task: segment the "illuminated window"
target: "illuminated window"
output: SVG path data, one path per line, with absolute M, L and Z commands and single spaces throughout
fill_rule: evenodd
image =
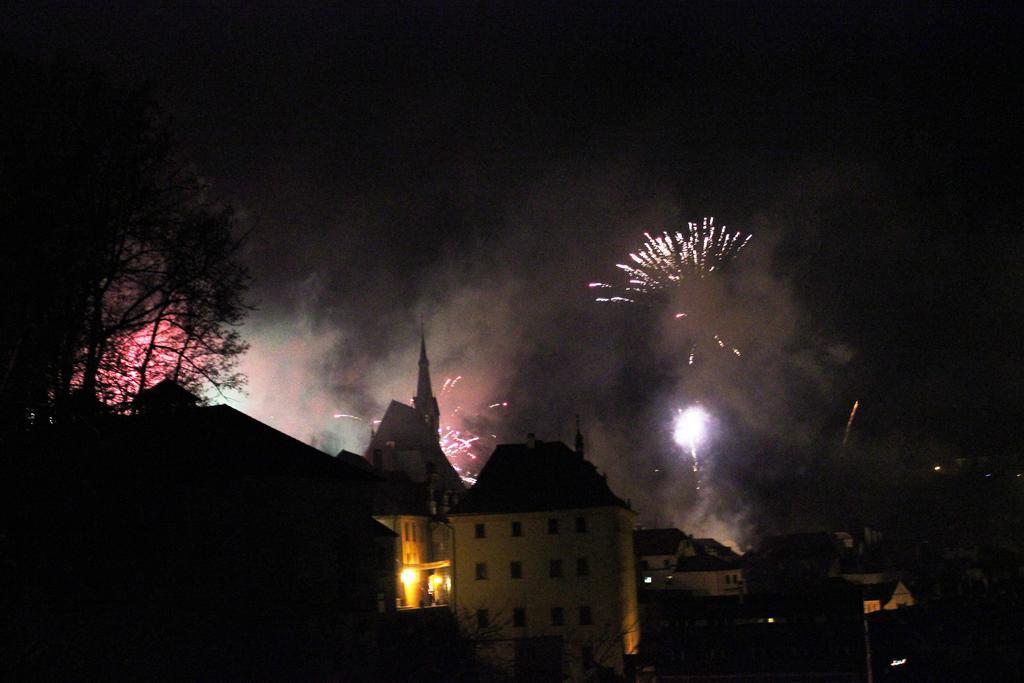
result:
M 522 536 L 522 526 L 520 521 L 511 521 L 511 536 L 516 537 Z
M 487 563 L 476 563 L 475 570 L 475 575 L 477 580 L 485 580 L 488 578 L 487 573 Z
M 578 533 L 584 533 L 588 531 L 586 517 L 575 517 L 575 531 Z
M 646 584 L 650 584 L 654 581 L 653 580 L 651 576 L 644 576 L 643 582 Z
M 481 524 L 475 524 L 474 534 L 475 532 L 475 538 L 485 538 L 485 524 L 479 523 Z
M 485 628 L 489 626 L 489 615 L 487 609 L 478 609 L 476 613 L 477 623 L 478 628 Z
M 576 558 L 576 576 L 585 576 L 589 575 L 589 566 L 587 558 L 583 557 L 584 558 Z
M 551 624 L 554 626 L 564 626 L 564 613 L 562 607 L 552 607 L 551 610 Z
M 562 564 L 561 560 L 550 560 L 549 565 L 549 576 L 555 578 L 562 577 Z
M 514 579 L 518 579 L 522 578 L 522 563 L 519 561 L 510 561 L 510 578 Z
M 580 606 L 579 611 L 579 625 L 592 625 L 592 617 L 591 610 L 590 606 Z
M 559 534 L 559 520 L 556 518 L 548 519 L 548 534 Z
M 525 608 L 513 608 L 513 626 L 518 628 L 522 628 L 526 626 L 526 615 Z

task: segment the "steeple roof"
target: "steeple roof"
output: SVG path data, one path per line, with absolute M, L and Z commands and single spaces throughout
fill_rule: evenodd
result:
M 432 430 L 434 434 L 434 441 L 438 438 L 437 431 L 440 425 L 440 415 L 437 401 L 432 392 L 429 370 L 429 362 L 426 351 L 425 342 L 425 337 L 421 328 L 421 350 L 419 362 L 419 370 L 416 395 L 413 400 L 414 407 L 423 417 L 425 422 Z

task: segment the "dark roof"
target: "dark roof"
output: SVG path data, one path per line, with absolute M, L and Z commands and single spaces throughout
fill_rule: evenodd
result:
M 433 430 L 423 414 L 413 407 L 391 400 L 365 454 L 365 459 L 372 461 L 375 451 L 380 449 L 385 456 L 385 470 L 399 468 L 417 478 L 425 474 L 427 464 L 431 464 L 445 487 L 451 490 L 460 492 L 465 489 L 463 482 L 440 446 L 437 432 Z
M 721 557 L 734 557 L 738 554 L 731 548 L 712 538 L 701 538 L 692 540 L 693 545 L 708 554 L 715 555 Z
M 403 449 L 413 447 L 419 447 L 426 443 L 437 441 L 437 434 L 433 434 L 429 423 L 425 422 L 422 414 L 414 407 L 392 400 L 389 404 L 372 439 L 368 452 L 376 448 L 386 448 L 389 442 L 394 442 L 397 449 Z
M 592 464 L 560 442 L 544 442 L 537 440 L 532 448 L 527 444 L 504 444 L 497 447 L 480 473 L 476 485 L 466 493 L 452 511 L 453 514 L 519 512 L 615 506 L 629 508 L 626 503 L 611 492 L 604 476 L 600 475 Z
M 161 412 L 119 420 L 111 423 L 103 437 L 111 448 L 142 466 L 159 467 L 161 463 L 178 468 L 186 466 L 197 472 L 238 476 L 287 476 L 365 481 L 380 481 L 375 474 L 326 454 L 228 406 L 216 405 L 166 413 Z
M 836 543 L 832 535 L 826 532 L 811 532 L 807 533 L 798 533 L 769 537 L 765 540 L 760 552 L 773 556 L 797 556 L 801 557 L 820 556 L 832 557 L 837 554 Z
M 152 387 L 141 391 L 135 401 L 135 410 L 141 414 L 155 410 L 170 411 L 179 410 L 196 406 L 199 402 L 199 397 L 183 388 L 180 384 L 169 379 L 165 379 Z
M 878 600 L 883 604 L 888 602 L 892 597 L 898 585 L 899 581 L 891 581 L 875 584 L 868 584 L 863 587 L 864 600 Z
M 366 460 L 363 456 L 357 454 L 343 449 L 334 456 L 340 461 L 364 470 L 372 472 L 373 468 L 372 464 Z
M 680 572 L 717 571 L 724 570 L 737 569 L 741 566 L 740 563 L 734 560 L 729 560 L 706 554 L 699 554 L 695 556 L 686 556 L 680 557 L 677 563 L 675 571 Z
M 634 531 L 634 551 L 637 556 L 664 555 L 675 555 L 679 548 L 679 544 L 687 537 L 682 531 L 676 528 L 661 528 L 657 529 L 639 529 Z

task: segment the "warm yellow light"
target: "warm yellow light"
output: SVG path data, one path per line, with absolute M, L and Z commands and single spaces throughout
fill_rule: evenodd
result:
M 401 573 L 401 579 L 402 583 L 407 585 L 411 584 L 415 582 L 417 578 L 416 571 L 410 568 L 404 568 Z
M 936 465 L 933 469 L 936 471 L 940 471 L 941 470 L 941 466 L 940 465 Z
M 436 574 L 431 577 L 431 582 L 435 585 L 439 585 L 441 584 L 443 580 L 442 576 Z

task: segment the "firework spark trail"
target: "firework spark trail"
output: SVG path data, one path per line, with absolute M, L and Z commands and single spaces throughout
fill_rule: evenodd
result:
M 739 254 L 752 236 L 736 231 L 728 233 L 725 226 L 715 226 L 713 217 L 705 217 L 702 223 L 689 222 L 686 231 L 666 232 L 657 237 L 644 233 L 646 240 L 641 250 L 629 254 L 632 264 L 616 264 L 626 277 L 626 283 L 621 294 L 596 297 L 595 302 L 655 305 L 663 303 L 663 297 L 669 290 L 680 287 L 689 280 L 702 279 L 715 271 L 719 271 Z M 737 357 L 742 356 L 742 352 L 715 333 L 714 341 L 719 348 L 730 351 Z M 592 289 L 615 289 L 614 285 L 602 282 L 589 282 L 588 287 Z M 691 348 L 688 361 L 693 366 L 695 354 L 695 345 Z M 686 312 L 676 312 L 674 318 L 679 319 L 690 317 Z
M 673 438 L 678 445 L 689 449 L 692 462 L 692 469 L 697 478 L 696 487 L 698 491 L 702 489 L 702 482 L 700 477 L 702 468 L 697 448 L 698 444 L 704 439 L 707 429 L 708 414 L 704 409 L 698 406 L 692 406 L 684 410 L 678 408 L 673 427 Z
M 845 449 L 856 412 L 859 406 L 859 400 L 855 400 L 850 413 L 846 427 L 841 449 Z
M 476 473 L 479 468 L 481 457 L 486 457 L 497 442 L 498 436 L 488 433 L 488 439 L 475 432 L 468 426 L 469 422 L 480 419 L 483 412 L 509 408 L 509 401 L 498 401 L 489 404 L 485 409 L 478 411 L 473 410 L 465 411 L 463 406 L 458 404 L 447 413 L 453 417 L 458 416 L 458 426 L 451 424 L 443 424 L 439 429 L 439 444 L 452 466 L 467 485 L 476 484 Z M 455 387 L 464 378 L 460 375 L 451 378 L 446 378 L 442 385 L 440 398 L 446 401 L 457 401 Z

